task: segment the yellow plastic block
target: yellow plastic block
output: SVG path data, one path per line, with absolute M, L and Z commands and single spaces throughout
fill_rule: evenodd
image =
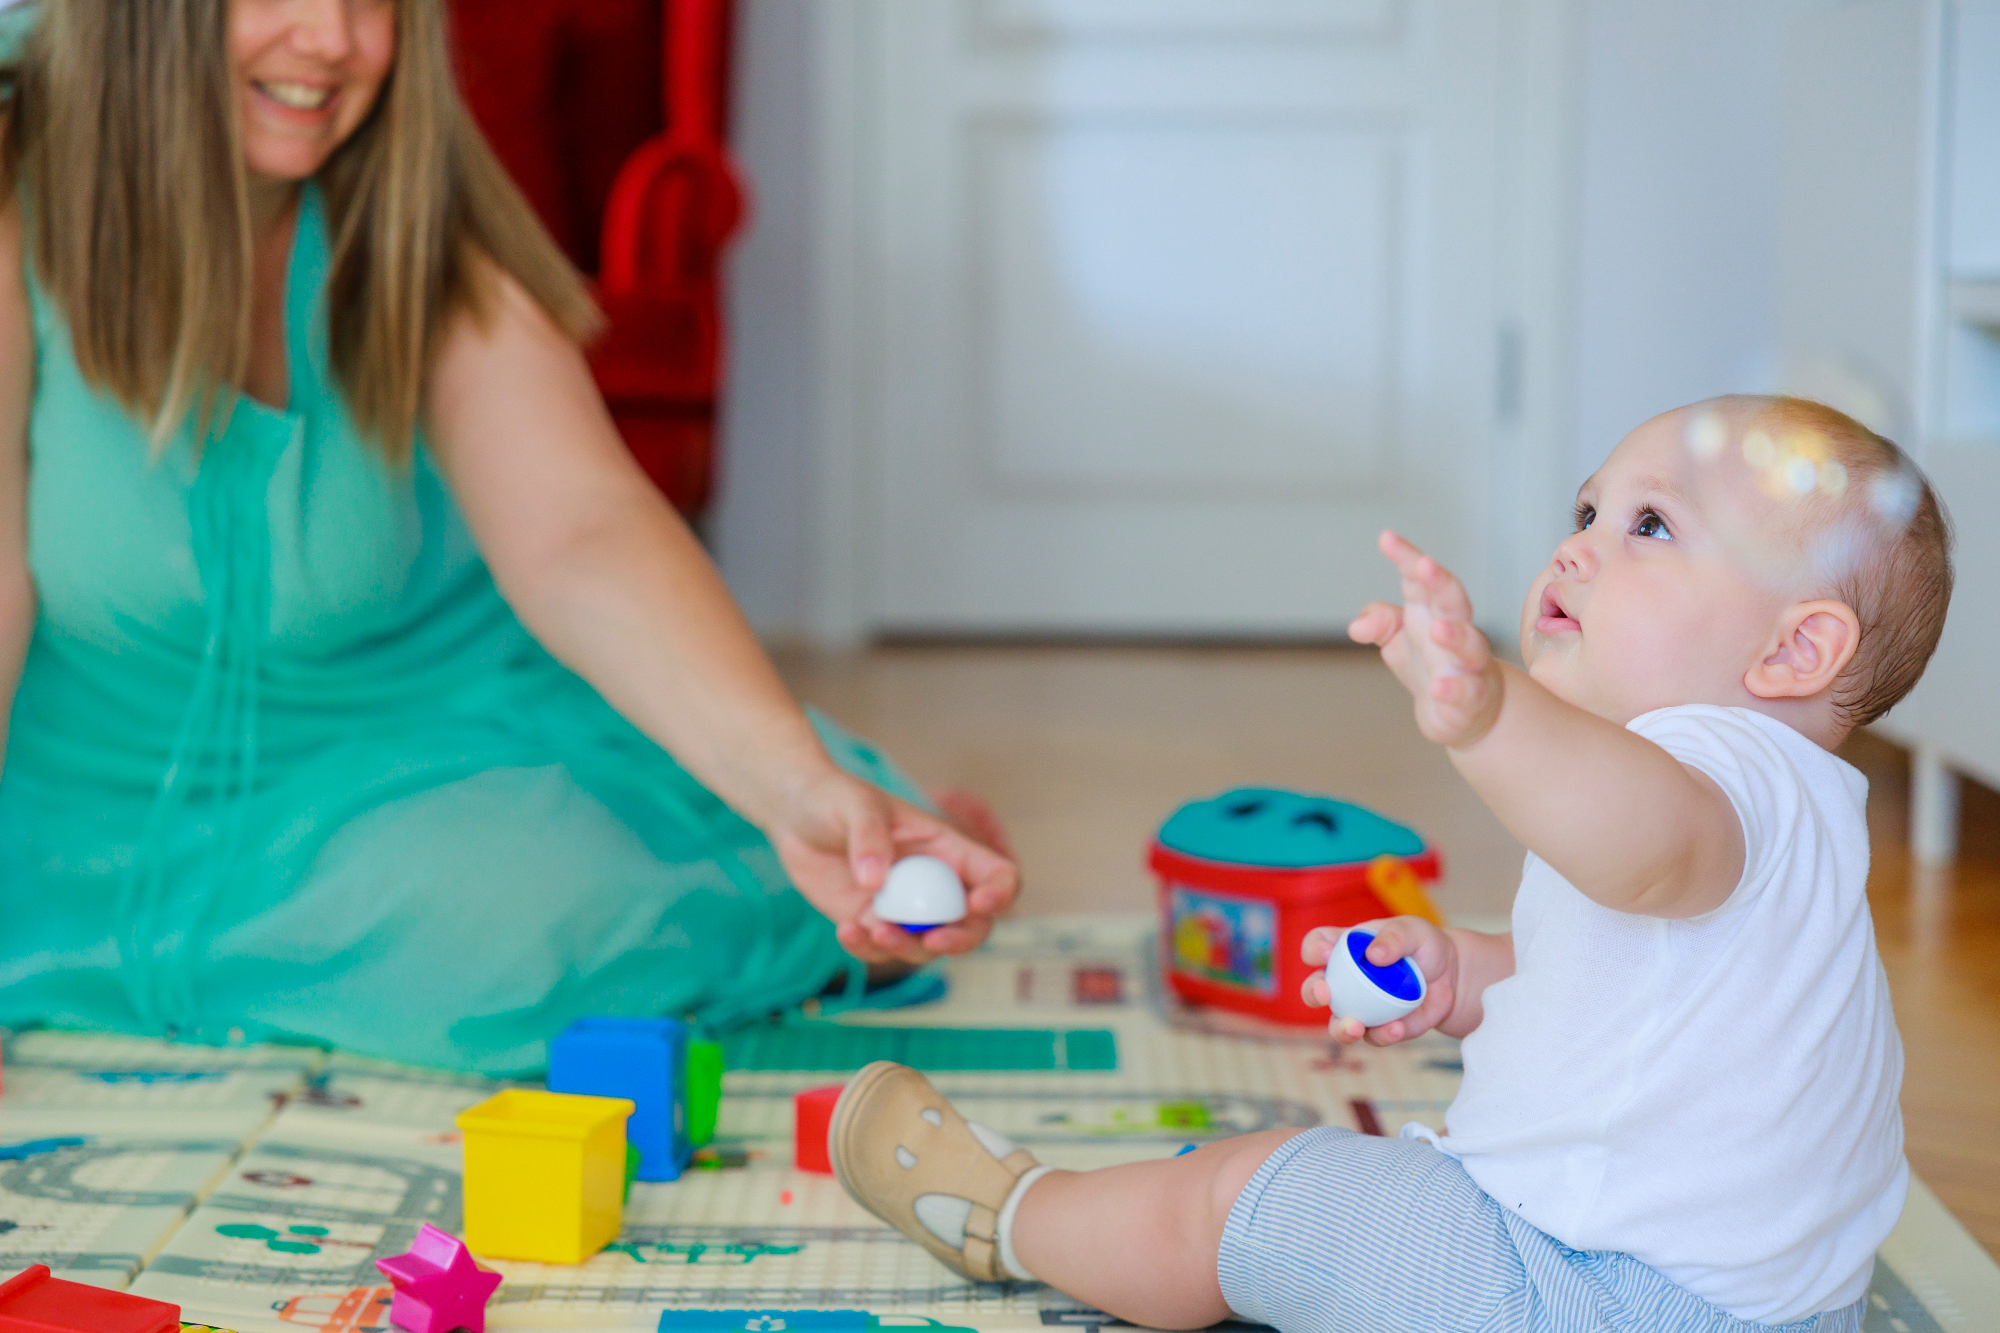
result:
M 464 1240 L 469 1249 L 484 1257 L 580 1264 L 616 1237 L 622 1224 L 622 1199 L 626 1160 L 625 1124 L 636 1106 L 631 1100 L 527 1090 L 507 1090 L 459 1114 L 455 1122 L 463 1134 Z

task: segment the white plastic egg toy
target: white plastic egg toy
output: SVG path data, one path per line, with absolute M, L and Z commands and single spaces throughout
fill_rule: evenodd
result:
M 1426 981 L 1412 959 L 1404 958 L 1383 967 L 1367 960 L 1365 951 L 1375 938 L 1372 932 L 1353 927 L 1342 934 L 1327 962 L 1325 973 L 1332 1012 L 1336 1017 L 1359 1020 L 1365 1028 L 1375 1028 L 1411 1013 L 1421 1005 L 1427 993 Z
M 925 854 L 902 858 L 892 866 L 873 902 L 873 911 L 884 921 L 910 928 L 927 928 L 962 921 L 967 913 L 966 890 L 954 870 L 942 860 Z

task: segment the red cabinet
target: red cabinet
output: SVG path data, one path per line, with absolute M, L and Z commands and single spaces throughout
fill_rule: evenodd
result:
M 722 139 L 728 97 L 731 0 L 451 0 L 454 43 L 464 97 L 489 140 L 558 243 L 592 280 L 609 325 L 590 353 L 593 370 L 622 436 L 641 465 L 676 506 L 692 516 L 705 506 L 713 486 L 715 410 L 723 352 L 718 273 L 722 250 L 742 219 L 744 192 Z

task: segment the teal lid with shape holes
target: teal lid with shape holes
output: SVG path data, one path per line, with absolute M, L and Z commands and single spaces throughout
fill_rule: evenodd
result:
M 1365 862 L 1382 855 L 1413 856 L 1425 850 L 1422 838 L 1410 829 L 1359 806 L 1325 796 L 1281 789 L 1244 787 L 1183 805 L 1159 828 L 1158 844 L 1175 853 L 1215 862 L 1267 868 L 1299 869 Z

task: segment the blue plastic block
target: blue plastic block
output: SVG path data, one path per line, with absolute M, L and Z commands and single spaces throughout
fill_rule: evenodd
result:
M 690 1156 L 687 1126 L 685 1074 L 687 1031 L 683 1022 L 669 1018 L 590 1017 L 578 1020 L 550 1043 L 548 1089 L 557 1092 L 631 1099 L 636 1107 L 626 1126 L 627 1142 L 641 1154 L 636 1179 L 643 1181 L 677 1180 Z

